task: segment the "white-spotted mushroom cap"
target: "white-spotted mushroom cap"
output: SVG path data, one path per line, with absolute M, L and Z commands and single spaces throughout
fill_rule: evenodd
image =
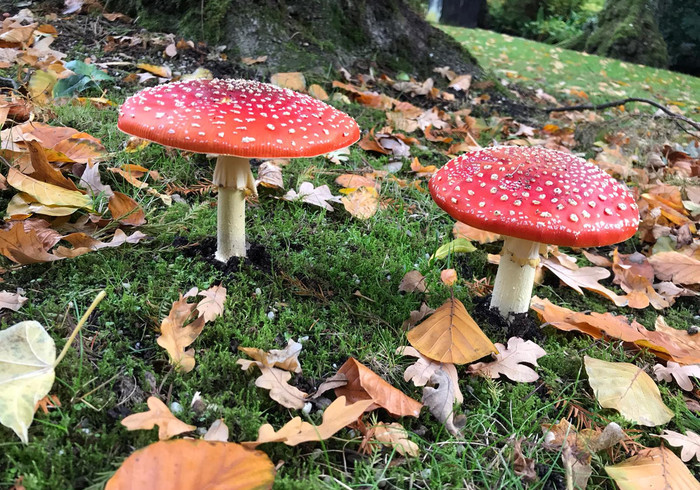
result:
M 318 156 L 350 145 L 359 139 L 359 128 L 354 119 L 342 112 L 310 96 L 261 82 L 244 80 L 196 79 L 188 81 L 167 84 L 144 89 L 127 99 L 119 111 L 118 128 L 126 133 L 171 147 L 196 152 L 252 158 L 285 158 Z
M 633 196 L 624 184 L 618 182 L 593 164 L 571 154 L 543 148 L 531 147 L 500 146 L 487 148 L 464 154 L 450 161 L 433 175 L 429 183 L 430 191 L 435 202 L 452 217 L 476 228 L 518 238 L 550 244 L 585 247 L 606 245 L 624 241 L 636 232 L 639 222 L 639 212 Z

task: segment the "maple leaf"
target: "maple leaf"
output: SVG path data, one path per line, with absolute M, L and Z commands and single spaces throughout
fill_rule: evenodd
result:
M 459 300 L 452 298 L 447 301 L 435 311 L 432 315 L 408 332 L 407 337 L 412 346 L 424 355 L 437 361 L 458 364 L 467 364 L 496 351 L 495 347 L 470 316 L 464 306 Z
M 688 430 L 683 434 L 669 430 L 664 430 L 663 434 L 659 436 L 666 440 L 671 445 L 675 447 L 682 447 L 681 456 L 681 460 L 685 462 L 689 461 L 694 457 L 700 462 L 700 435 L 692 431 Z
M 518 337 L 511 337 L 507 343 L 507 347 L 499 343 L 494 344 L 498 352 L 494 355 L 495 361 L 488 363 L 482 362 L 470 365 L 468 369 L 471 374 L 480 374 L 494 379 L 504 375 L 510 379 L 517 382 L 533 382 L 539 379 L 539 375 L 531 368 L 522 363 L 538 366 L 537 359 L 546 355 L 545 351 L 532 341 L 525 341 Z
M 182 439 L 171 441 L 159 441 L 131 454 L 106 484 L 106 490 L 117 490 L 165 488 L 175 490 L 199 488 L 238 490 L 263 490 L 272 488 L 276 472 L 274 465 L 267 455 L 260 451 L 254 451 L 235 443 L 206 441 L 193 439 Z
M 241 366 L 242 370 L 247 371 L 254 365 L 260 369 L 261 374 L 255 381 L 256 386 L 270 391 L 269 397 L 286 408 L 299 409 L 303 408 L 308 399 L 308 394 L 303 392 L 297 388 L 288 383 L 291 378 L 291 373 L 287 371 L 274 367 L 266 366 L 263 362 L 240 359 L 235 362 Z
M 335 395 L 346 397 L 349 401 L 370 400 L 374 402 L 368 406 L 367 411 L 382 407 L 395 416 L 409 416 L 418 417 L 422 406 L 421 403 L 409 397 L 399 390 L 391 385 L 357 360 L 351 357 L 338 370 L 338 374 L 344 374 L 348 380 L 346 385 L 335 389 Z
M 585 356 L 584 361 L 585 368 L 589 378 L 589 382 L 594 391 L 596 398 L 603 408 L 612 408 L 618 410 L 622 416 L 635 423 L 647 426 L 654 426 L 664 424 L 671 420 L 675 414 L 663 402 L 658 388 L 650 376 L 640 368 L 630 363 L 617 363 L 604 361 Z
M 196 426 L 189 425 L 176 418 L 162 401 L 155 397 L 151 396 L 147 401 L 148 411 L 130 415 L 121 420 L 121 424 L 126 427 L 128 431 L 139 430 L 150 430 L 157 424 L 159 428 L 159 439 L 162 440 L 171 438 L 176 435 L 195 430 Z
M 693 391 L 693 383 L 690 379 L 691 376 L 700 379 L 700 364 L 682 366 L 672 361 L 668 361 L 666 367 L 660 364 L 656 364 L 653 369 L 657 380 L 663 380 L 667 382 L 671 382 L 673 378 L 681 388 L 686 391 Z
M 194 303 L 188 303 L 187 298 L 180 295 L 180 299 L 174 302 L 168 315 L 161 323 L 161 334 L 157 339 L 157 343 L 167 351 L 170 357 L 170 361 L 179 372 L 188 373 L 195 367 L 194 349 L 185 350 L 199 335 L 204 327 L 205 321 L 204 317 L 199 316 L 193 320 L 193 313 L 196 307 Z
M 270 424 L 263 425 L 259 429 L 257 441 L 242 442 L 245 447 L 254 448 L 261 444 L 269 442 L 282 442 L 287 445 L 295 446 L 303 442 L 326 440 L 343 428 L 357 420 L 373 402 L 372 400 L 362 400 L 346 405 L 346 396 L 340 396 L 324 410 L 322 423 L 316 426 L 304 421 L 300 417 L 296 417 L 288 422 L 276 432 Z

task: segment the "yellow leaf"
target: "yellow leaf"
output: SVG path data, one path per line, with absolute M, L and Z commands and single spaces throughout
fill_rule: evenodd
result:
M 50 71 L 36 70 L 31 77 L 28 86 L 29 95 L 34 102 L 41 104 L 47 103 L 52 94 L 53 88 L 58 78 L 54 72 Z
M 160 66 L 149 64 L 144 63 L 140 63 L 135 66 L 138 68 L 163 78 L 172 78 L 172 72 L 170 68 L 166 66 Z
M 121 422 L 129 431 L 138 430 L 151 430 L 155 425 L 159 425 L 159 439 L 161 440 L 170 438 L 181 433 L 195 430 L 196 426 L 189 425 L 176 418 L 162 401 L 152 395 L 148 398 L 147 403 L 149 410 L 145 412 L 132 414 L 124 418 Z
M 341 200 L 346 210 L 353 216 L 360 219 L 368 219 L 375 215 L 379 206 L 379 197 L 375 187 L 364 187 L 364 185 L 347 196 L 341 198 Z
M 35 321 L 22 321 L 0 332 L 0 423 L 12 429 L 24 443 L 28 443 L 28 427 L 32 423 L 37 402 L 47 395 L 53 384 L 55 375 L 53 365 L 56 358 L 55 344 L 42 325 Z
M 492 343 L 481 330 L 471 317 L 462 303 L 458 300 L 453 298 L 446 302 L 424 321 L 408 332 L 407 337 L 409 341 L 420 353 L 429 358 L 441 362 L 459 364 L 470 363 L 491 353 L 497 353 L 496 349 Z
M 84 194 L 79 191 L 71 191 L 55 185 L 42 182 L 22 174 L 14 168 L 10 168 L 8 172 L 7 181 L 9 185 L 33 197 L 35 201 L 45 205 L 62 206 L 72 206 L 76 208 L 80 208 L 91 209 L 91 200 L 89 196 Z
M 619 411 L 623 417 L 635 423 L 647 426 L 655 426 L 667 423 L 673 418 L 674 414 L 663 402 L 658 388 L 653 379 L 640 368 L 630 363 L 618 363 L 608 362 L 585 356 L 584 361 L 590 384 L 600 405 L 604 408 L 612 408 Z
M 284 72 L 282 73 L 275 73 L 271 75 L 270 83 L 280 87 L 302 92 L 306 90 L 306 81 L 302 72 Z
M 626 460 L 619 464 L 605 467 L 607 474 L 614 479 L 621 490 L 663 489 L 676 490 L 700 490 L 700 484 L 691 473 L 683 462 L 671 451 L 664 447 L 658 447 L 645 450 L 633 457 Z
M 67 216 L 72 214 L 76 211 L 76 207 L 66 206 L 57 206 L 45 205 L 37 202 L 28 194 L 20 192 L 13 196 L 9 203 L 6 211 L 6 215 L 17 219 L 18 216 L 29 216 L 33 214 L 40 214 L 50 216 Z
M 160 489 L 179 490 L 188 490 L 198 488 L 214 488 L 232 490 L 262 490 L 271 488 L 275 477 L 275 467 L 264 452 L 248 450 L 236 443 L 217 442 L 189 439 L 172 441 L 159 441 L 135 452 L 124 461 L 122 465 L 107 483 L 106 490 Z

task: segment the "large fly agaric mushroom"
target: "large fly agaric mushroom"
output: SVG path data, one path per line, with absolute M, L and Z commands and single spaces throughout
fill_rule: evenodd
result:
M 452 160 L 434 174 L 429 183 L 431 195 L 438 205 L 454 218 L 476 228 L 505 235 L 505 239 L 494 286 L 491 307 L 499 310 L 501 316 L 510 319 L 514 314 L 528 311 L 541 245 L 546 244 L 575 247 L 585 247 L 607 245 L 626 240 L 635 233 L 639 222 L 639 212 L 633 196 L 625 186 L 609 176 L 593 164 L 571 154 L 543 148 L 531 147 L 498 146 L 467 153 Z
M 147 88 L 127 99 L 119 111 L 118 128 L 126 133 L 171 147 L 194 152 L 218 155 L 213 181 L 218 188 L 217 260 L 225 262 L 232 256 L 246 256 L 245 235 L 245 195 L 256 192 L 249 163 L 249 158 L 288 158 L 316 156 L 351 145 L 359 139 L 359 127 L 350 116 L 310 96 L 256 81 L 240 80 L 197 79 Z

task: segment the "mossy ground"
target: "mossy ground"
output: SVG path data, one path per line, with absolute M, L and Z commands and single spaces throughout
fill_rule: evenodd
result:
M 306 338 L 300 358 L 304 373 L 292 382 L 308 390 L 330 375 L 349 357 L 355 357 L 414 398 L 420 399 L 421 391 L 403 381 L 402 372 L 411 360 L 395 355 L 396 348 L 407 343 L 401 324 L 423 300 L 437 308 L 450 294 L 438 279 L 447 262 L 430 262 L 428 256 L 450 239 L 453 221 L 434 204 L 425 190 L 386 184 L 380 194 L 391 203 L 368 221 L 355 220 L 340 208 L 333 212 L 264 196 L 247 210 L 247 240 L 264 246 L 271 264 L 249 264 L 226 276 L 181 246 L 213 236 L 216 225 L 215 195 L 192 196 L 169 207 L 104 171 L 102 181 L 136 198 L 147 212 L 148 224 L 141 228 L 149 240 L 50 264 L 31 265 L 4 273 L 3 289 L 23 288 L 30 301 L 17 313 L 3 314 L 2 328 L 27 318 L 41 321 L 61 348 L 68 332 L 101 288 L 108 294 L 59 368 L 53 391 L 63 405 L 47 415 L 38 413 L 30 430 L 30 444 L 22 445 L 10 430 L 0 426 L 0 487 L 9 487 L 20 476 L 26 489 L 100 487 L 129 453 L 156 440 L 156 431 L 127 432 L 118 422 L 126 414 L 145 410 L 145 399 L 151 394 L 184 407 L 178 418 L 202 428 L 223 417 L 234 441 L 253 440 L 261 423 L 278 427 L 297 414 L 276 405 L 236 363 L 239 345 L 266 349 L 282 347 L 289 338 Z M 611 410 L 602 410 L 595 401 L 582 366 L 582 355 L 649 366 L 655 361 L 647 354 L 626 350 L 620 342 L 603 342 L 545 327 L 539 383 L 521 384 L 470 377 L 460 368 L 461 384 L 466 400 L 459 410 L 468 416 L 463 438 L 454 438 L 427 414 L 402 421 L 420 447 L 421 457 L 404 460 L 392 452 L 358 453 L 359 439 L 344 430 L 329 441 L 292 447 L 272 443 L 261 447 L 280 466 L 275 488 L 525 488 L 511 464 L 513 438 L 525 437 L 524 454 L 536 460 L 541 480 L 528 488 L 561 488 L 563 471 L 559 455 L 542 449 L 540 424 L 571 415 L 572 403 L 591 411 L 591 420 L 601 425 L 613 419 L 625 428 L 635 428 Z M 133 155 L 122 152 L 127 137 L 116 130 L 116 110 L 72 105 L 55 106 L 52 124 L 71 126 L 100 138 L 111 153 L 110 166 L 130 162 L 158 170 L 168 184 L 190 185 L 210 177 L 212 164 L 199 154 L 189 158 L 154 144 Z M 203 289 L 220 282 L 229 290 L 223 316 L 207 326 L 195 343 L 197 367 L 188 375 L 172 372 L 165 352 L 155 343 L 159 325 L 180 293 L 196 286 Z M 337 188 L 333 182 L 336 174 L 368 167 L 381 168 L 387 161 L 353 146 L 348 163 L 335 167 L 321 158 L 295 160 L 283 170 L 286 188 L 295 188 L 304 180 Z M 616 308 L 605 299 L 589 293 L 582 297 L 550 277 L 534 293 L 573 310 L 617 311 L 651 326 L 657 311 Z M 498 253 L 498 244 L 489 244 L 474 253 L 448 259 L 462 274 L 454 292 L 472 311 L 476 299 L 470 295 L 468 282 L 486 276 L 492 278 L 496 270 L 486 262 L 485 253 Z M 661 384 L 663 399 L 677 414 L 665 428 L 699 430 L 697 418 L 687 409 L 677 386 Z M 682 298 L 664 313 L 674 328 L 685 328 L 697 321 L 697 300 Z M 430 295 L 398 294 L 398 283 L 406 272 L 416 268 L 426 275 Z M 364 129 L 384 125 L 384 113 L 352 104 L 338 107 L 356 117 Z M 611 458 L 603 454 L 596 456 L 590 488 L 615 488 L 601 467 Z M 421 163 L 441 166 L 447 160 L 437 151 L 421 151 Z M 189 406 L 198 391 L 209 406 L 198 416 Z M 132 90 L 107 86 L 107 95 L 119 103 Z M 656 85 L 649 79 L 651 90 L 684 91 L 683 84 Z M 514 68 L 525 62 L 516 53 L 530 53 L 523 46 L 508 55 Z M 658 446 L 658 440 L 646 431 L 639 442 Z M 398 176 L 413 178 L 407 161 Z M 546 74 L 547 84 L 557 85 L 555 74 Z M 571 75 L 564 67 L 560 74 L 565 84 Z M 526 41 L 514 39 L 506 44 L 515 47 Z M 310 420 L 320 422 L 320 414 L 311 413 Z M 493 342 L 504 342 L 507 338 L 494 336 Z

